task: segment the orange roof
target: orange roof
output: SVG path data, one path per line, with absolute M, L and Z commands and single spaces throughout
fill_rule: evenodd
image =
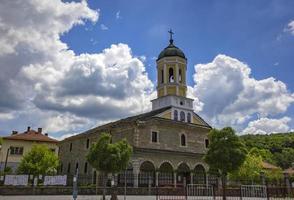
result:
M 283 171 L 286 173 L 290 174 L 290 175 L 294 174 L 294 166 L 293 168 L 291 167 Z
M 274 169 L 278 169 L 280 168 L 274 165 L 263 161 L 262 163 L 262 167 L 265 169 L 274 170 Z
M 58 140 L 56 140 L 45 135 L 34 130 L 30 130 L 23 133 L 15 134 L 14 134 L 10 136 L 3 137 L 3 139 L 16 140 L 36 141 L 45 142 L 58 143 Z

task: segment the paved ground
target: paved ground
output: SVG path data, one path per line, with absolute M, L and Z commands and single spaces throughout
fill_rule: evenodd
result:
M 0 200 L 73 200 L 72 196 L 22 196 L 1 196 L 0 194 Z M 156 200 L 156 196 L 127 196 L 126 200 Z M 91 195 L 87 196 L 79 195 L 77 199 L 78 200 L 101 200 L 101 196 L 93 196 Z M 188 197 L 188 200 L 213 200 L 213 198 L 211 197 Z M 173 197 L 175 198 L 170 197 L 168 198 L 162 198 L 165 200 L 183 200 L 186 198 L 178 197 Z M 242 200 L 268 200 L 265 198 L 242 198 Z M 294 198 L 270 198 L 270 200 L 294 200 Z M 240 200 L 240 198 L 238 197 L 227 197 L 227 200 Z M 124 196 L 118 196 L 119 200 L 124 200 Z M 216 197 L 216 200 L 221 200 L 222 198 L 220 197 Z M 110 200 L 110 196 L 107 196 L 106 200 Z

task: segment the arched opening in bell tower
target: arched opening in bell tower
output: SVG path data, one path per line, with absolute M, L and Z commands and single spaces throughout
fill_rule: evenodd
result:
M 169 68 L 169 82 L 172 83 L 174 82 L 174 73 L 173 68 Z

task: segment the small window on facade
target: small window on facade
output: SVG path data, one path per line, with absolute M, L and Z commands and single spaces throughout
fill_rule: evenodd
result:
M 181 136 L 181 146 L 186 146 L 186 137 L 183 133 Z
M 70 153 L 72 150 L 72 143 L 70 143 Z
M 70 173 L 71 167 L 71 163 L 68 163 L 67 172 L 68 173 Z
M 86 161 L 84 167 L 84 173 L 87 174 L 87 169 L 88 165 Z
M 182 73 L 180 68 L 179 70 L 179 81 L 181 84 L 182 80 Z
M 182 110 L 180 113 L 180 121 L 185 121 L 185 114 Z
M 161 70 L 161 83 L 164 83 L 164 72 L 165 71 Z
M 176 110 L 174 110 L 174 120 L 176 120 L 177 122 L 178 118 L 178 111 Z
M 191 123 L 191 113 L 188 113 L 187 116 L 187 122 L 190 123 Z
M 207 139 L 205 139 L 205 147 L 208 148 L 209 146 L 209 140 Z
M 89 147 L 90 141 L 91 140 L 87 139 L 86 146 L 87 150 Z
M 79 163 L 77 161 L 76 164 L 75 169 L 76 173 L 79 167 Z
M 92 180 L 93 184 L 96 184 L 97 175 L 96 171 L 94 171 L 93 176 L 93 182 Z
M 157 143 L 158 141 L 158 132 L 152 131 L 152 137 L 151 135 L 152 138 L 151 139 L 153 143 Z
M 64 172 L 63 171 L 63 163 L 61 163 L 60 166 L 60 173 Z
M 23 155 L 23 147 L 10 147 L 10 155 Z
M 174 82 L 174 77 L 173 68 L 169 68 L 169 82 L 172 83 Z

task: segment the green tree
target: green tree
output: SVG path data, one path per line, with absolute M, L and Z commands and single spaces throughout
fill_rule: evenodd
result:
M 277 165 L 284 169 L 291 167 L 291 166 L 294 161 L 294 148 L 285 148 L 280 152 L 274 153 L 274 157 L 276 161 Z
M 20 174 L 31 174 L 35 176 L 37 175 L 44 174 L 51 174 L 56 172 L 59 164 L 59 161 L 57 155 L 53 152 L 45 145 L 43 145 L 35 144 L 29 152 L 25 154 L 20 163 L 18 167 L 17 172 Z
M 254 154 L 257 152 L 253 151 L 255 152 L 249 152 L 247 155 L 245 160 L 238 170 L 234 172 L 229 175 L 230 179 L 239 180 L 243 181 L 242 180 L 246 181 L 250 180 L 253 181 L 257 181 L 260 179 L 260 175 L 263 170 L 262 167 L 262 157 L 259 155 Z
M 259 149 L 255 147 L 254 147 L 250 149 L 250 154 L 253 155 L 257 156 L 261 156 L 263 161 L 266 161 L 270 163 L 275 164 L 274 160 L 273 159 L 273 154 L 267 149 Z
M 209 138 L 210 142 L 208 151 L 204 158 L 210 167 L 219 171 L 222 178 L 223 198 L 225 200 L 226 198 L 226 178 L 228 174 L 237 170 L 243 163 L 246 157 L 247 152 L 245 145 L 244 145 L 231 127 L 226 127 L 220 130 L 216 129 L 212 129 L 209 133 Z
M 3 142 L 3 138 L 1 137 L 0 137 L 0 144 L 1 146 Z
M 91 146 L 89 153 L 87 155 L 87 159 L 90 164 L 98 171 L 102 173 L 103 177 L 108 176 L 106 175 L 111 174 L 114 176 L 114 174 L 126 169 L 129 163 L 130 157 L 132 153 L 132 148 L 125 139 L 119 141 L 115 143 L 112 143 L 112 136 L 106 133 L 102 133 L 97 142 Z M 117 198 L 115 194 L 112 194 L 112 200 Z M 105 188 L 103 194 L 103 199 L 105 200 Z M 104 180 L 103 181 L 104 188 L 106 184 Z

